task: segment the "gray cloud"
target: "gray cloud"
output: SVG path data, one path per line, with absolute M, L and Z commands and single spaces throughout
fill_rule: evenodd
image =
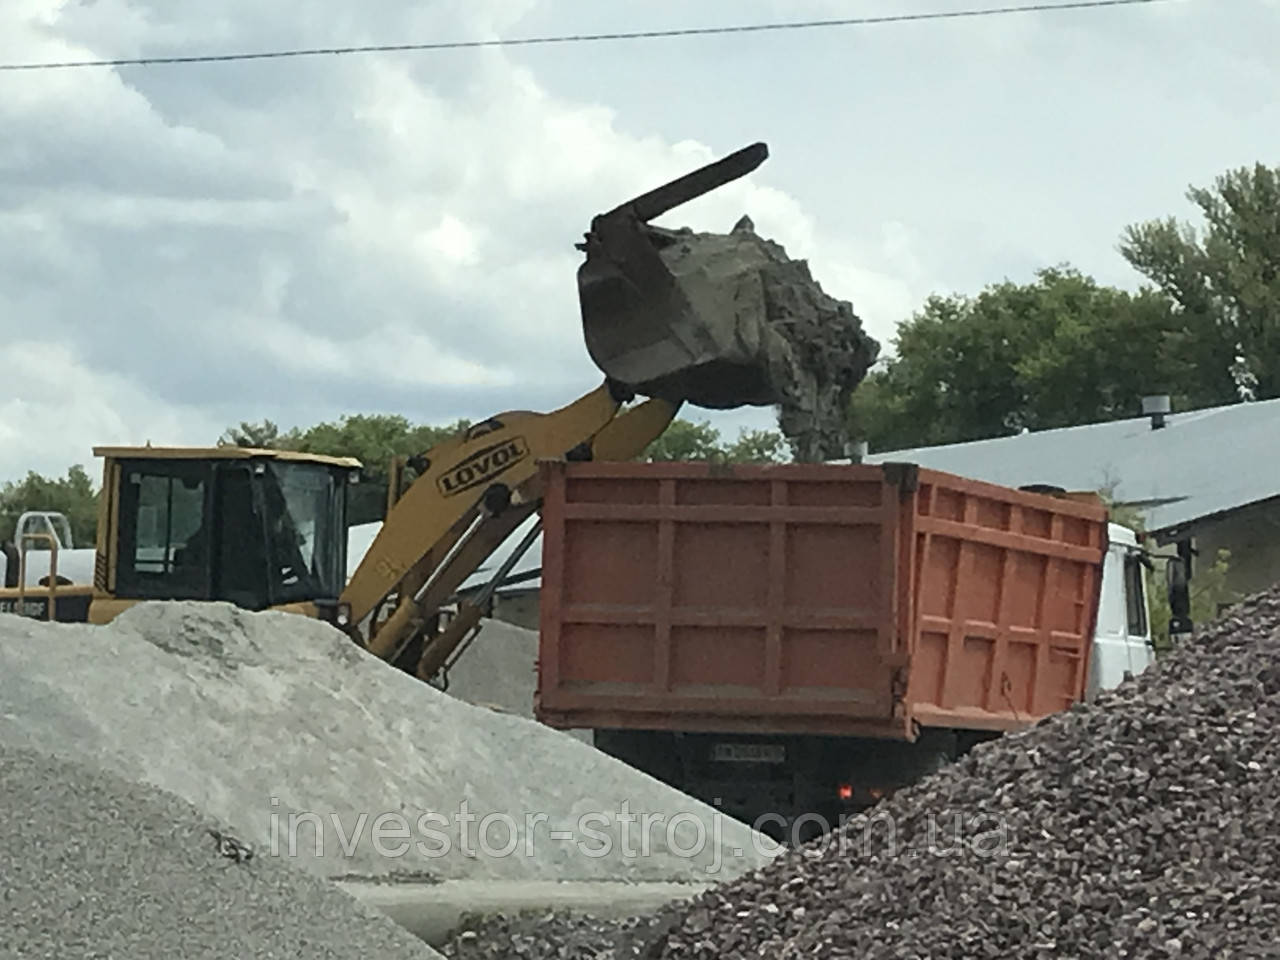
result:
M 93 442 L 208 442 L 233 421 L 269 417 L 288 427 L 350 412 L 389 411 L 440 422 L 512 409 L 551 409 L 592 388 L 599 378 L 581 346 L 572 246 L 595 212 L 752 139 L 769 139 L 774 156 L 754 177 L 679 211 L 675 222 L 725 230 L 743 213 L 810 263 L 827 290 L 852 301 L 881 339 L 931 292 L 968 289 L 1068 258 L 1110 282 L 1137 282 L 1113 248 L 1129 220 L 1183 211 L 1185 186 L 1280 151 L 1279 72 L 1268 49 L 1280 21 L 1275 3 L 1232 6 L 1195 2 L 1126 12 L 660 42 L 0 75 L 0 355 L 13 396 L 0 399 L 0 478 L 87 460 Z M 0 60 L 153 54 L 542 33 L 849 14 L 846 2 L 655 3 L 638 12 L 581 0 L 311 3 L 302 8 L 232 0 L 210 15 L 158 0 L 15 0 L 0 11 Z M 769 425 L 768 410 L 707 415 L 727 427 Z M 918 10 L 963 5 L 949 0 L 912 0 Z M 858 13 L 904 9 L 878 0 Z

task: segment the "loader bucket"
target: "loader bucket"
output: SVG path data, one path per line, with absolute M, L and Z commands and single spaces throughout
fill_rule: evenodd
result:
M 768 351 L 742 330 L 763 329 L 740 323 L 735 311 L 744 278 L 712 258 L 695 272 L 672 271 L 673 256 L 692 234 L 653 227 L 649 222 L 674 208 L 751 172 L 768 157 L 767 145 L 758 142 L 595 217 L 580 249 L 587 255 L 577 274 L 585 342 L 592 360 L 606 376 L 638 394 L 715 409 L 780 403 L 775 379 L 768 370 Z

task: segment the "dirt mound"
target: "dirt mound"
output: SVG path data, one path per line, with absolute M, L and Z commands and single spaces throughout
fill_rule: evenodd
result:
M 324 623 L 285 613 L 248 613 L 222 603 L 158 603 L 135 606 L 106 627 L 38 623 L 14 617 L 0 621 L 0 740 L 77 760 L 171 791 L 233 827 L 246 840 L 324 876 L 397 879 L 606 880 L 702 881 L 736 876 L 767 861 L 768 842 L 744 826 L 570 737 L 530 720 L 462 702 L 384 664 Z
M 226 826 L 173 796 L 87 767 L 0 743 L 0 854 L 4 910 L 0 912 L 0 958 L 172 958 L 285 957 L 308 958 L 438 958 L 438 954 L 388 919 L 325 881 L 248 850 L 248 858 Z

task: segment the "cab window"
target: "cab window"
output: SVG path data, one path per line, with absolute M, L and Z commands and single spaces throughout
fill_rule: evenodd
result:
M 161 599 L 208 599 L 212 556 L 207 522 L 209 478 L 207 465 L 195 463 L 130 461 L 124 464 L 119 516 L 120 527 L 117 587 L 119 596 Z
M 1124 579 L 1126 603 L 1127 627 L 1129 636 L 1145 636 L 1148 628 L 1145 594 L 1144 566 L 1137 555 L 1130 554 L 1125 558 Z

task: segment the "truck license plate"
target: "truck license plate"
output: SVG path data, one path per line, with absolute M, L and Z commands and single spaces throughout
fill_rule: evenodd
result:
M 784 763 L 786 756 L 785 746 L 773 744 L 735 743 L 722 743 L 714 744 L 713 757 L 714 761 L 753 763 Z

